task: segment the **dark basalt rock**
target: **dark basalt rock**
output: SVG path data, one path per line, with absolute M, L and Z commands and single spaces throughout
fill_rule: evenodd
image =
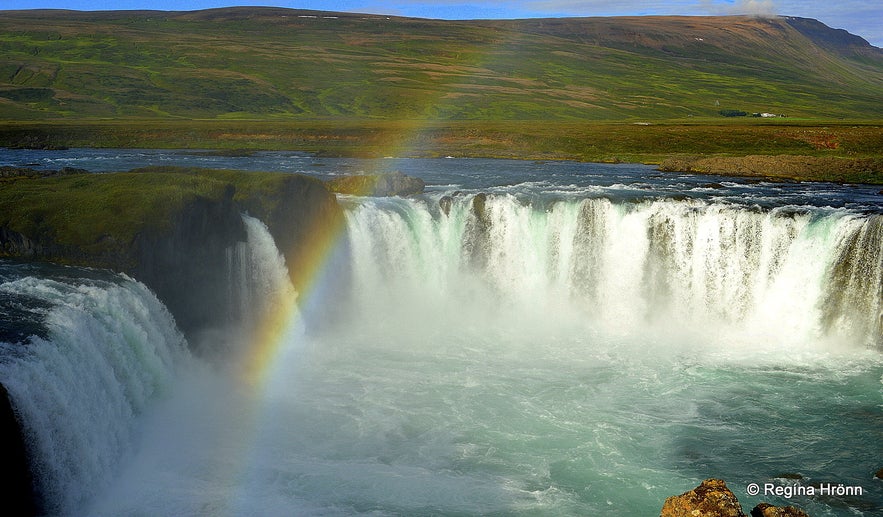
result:
M 426 184 L 422 179 L 406 175 L 398 171 L 386 174 L 343 176 L 331 179 L 327 183 L 328 188 L 334 192 L 343 194 L 380 197 L 417 195 L 423 193 Z
M 463 249 L 471 267 L 480 270 L 486 267 L 489 259 L 488 236 L 490 230 L 491 222 L 486 210 L 487 194 L 483 193 L 479 193 L 472 198 L 471 209 L 471 217 L 467 220 L 466 227 L 466 237 L 463 244 Z
M 128 268 L 123 264 L 117 269 L 127 273 L 148 286 L 172 313 L 180 329 L 190 338 L 198 330 L 218 325 L 219 316 L 230 314 L 228 295 L 228 273 L 226 259 L 226 249 L 247 238 L 238 208 L 233 201 L 234 190 L 231 185 L 220 199 L 196 198 L 173 217 L 170 227 L 166 231 L 145 233 L 137 236 L 131 248 L 133 267 Z
M 768 503 L 760 503 L 751 510 L 750 517 L 810 517 L 807 513 L 800 509 L 792 506 L 778 507 Z
M 478 193 L 480 194 L 475 195 L 472 201 L 472 212 L 479 221 L 486 223 L 487 219 L 486 212 L 487 194 L 483 193 Z
M 32 481 L 27 454 L 19 424 L 10 401 L 6 388 L 0 383 L 0 442 L 3 448 L 3 460 L 0 464 L 0 493 L 4 514 L 25 517 L 38 514 L 37 504 L 32 486 Z
M 453 202 L 452 196 L 446 195 L 439 200 L 439 204 L 440 208 L 445 215 L 449 215 Z

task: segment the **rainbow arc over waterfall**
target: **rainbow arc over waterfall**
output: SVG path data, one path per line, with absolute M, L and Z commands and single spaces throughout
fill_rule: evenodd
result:
M 290 260 L 287 265 L 295 291 L 294 295 L 281 295 L 271 302 L 270 307 L 254 335 L 243 372 L 244 381 L 251 386 L 260 384 L 266 378 L 286 339 L 290 339 L 295 328 L 301 322 L 298 307 L 305 306 L 313 295 L 316 287 L 326 272 L 328 261 L 346 230 L 343 217 L 324 219 L 318 216 L 305 233 L 307 237 L 296 250 L 282 250 Z M 495 53 L 506 50 L 510 41 L 508 35 L 491 45 L 476 48 L 474 52 L 468 54 L 458 68 L 458 72 L 441 80 L 446 83 L 446 87 L 439 89 L 437 94 L 423 100 L 427 114 L 439 112 L 439 107 L 451 102 L 461 93 L 470 89 L 466 78 L 473 75 L 480 76 L 486 72 L 485 67 L 494 61 Z M 407 157 L 417 147 L 426 146 L 426 132 L 438 127 L 438 121 L 430 115 L 423 118 L 399 120 L 373 154 L 380 157 Z M 385 167 L 383 159 L 375 160 L 372 170 L 364 171 L 367 180 L 360 185 L 361 192 L 353 192 L 357 195 L 370 195 L 380 174 L 394 172 Z
M 277 289 L 274 299 L 270 301 L 266 312 L 252 335 L 242 373 L 243 380 L 247 385 L 258 388 L 265 382 L 271 368 L 286 340 L 295 339 L 295 334 L 301 322 L 301 313 L 300 308 L 310 301 L 310 297 L 315 294 L 317 286 L 328 271 L 329 258 L 341 241 L 345 228 L 344 218 L 340 216 L 320 216 L 312 218 L 309 228 L 304 233 L 305 237 L 297 248 L 285 254 L 289 260 L 287 266 L 294 290 Z

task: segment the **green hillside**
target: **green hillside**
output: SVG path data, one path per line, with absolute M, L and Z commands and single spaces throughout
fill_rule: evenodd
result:
M 722 110 L 781 113 L 791 118 L 883 119 L 883 52 L 856 37 L 801 18 L 691 17 L 579 18 L 502 21 L 444 21 L 266 8 L 232 8 L 190 12 L 137 12 L 5 11 L 0 18 L 0 120 L 79 120 L 108 118 L 314 120 L 319 119 L 628 121 L 720 116 Z

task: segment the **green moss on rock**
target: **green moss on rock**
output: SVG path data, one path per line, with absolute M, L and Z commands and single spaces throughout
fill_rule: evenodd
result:
M 193 168 L 161 167 L 117 173 L 40 176 L 23 175 L 6 177 L 0 192 L 0 257 L 13 257 L 111 269 L 128 274 L 148 285 L 172 312 L 185 333 L 218 324 L 217 317 L 228 313 L 226 303 L 228 275 L 227 251 L 247 237 L 240 213 L 247 212 L 265 222 L 287 261 L 293 279 L 297 278 L 298 251 L 309 248 L 318 232 L 334 236 L 332 229 L 339 225 L 343 215 L 333 196 L 319 180 L 293 174 L 211 170 Z
M 221 199 L 227 184 L 208 175 L 116 173 L 112 174 L 78 174 L 40 178 L 17 178 L 6 183 L 0 193 L 0 226 L 46 243 L 66 248 L 76 248 L 86 255 L 123 254 L 140 232 L 157 233 L 168 229 L 175 213 L 180 212 L 184 206 L 198 198 Z

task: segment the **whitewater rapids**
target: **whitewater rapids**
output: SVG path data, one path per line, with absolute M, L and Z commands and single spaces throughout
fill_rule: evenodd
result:
M 806 483 L 839 483 L 866 488 L 862 497 L 763 499 L 802 507 L 812 515 L 872 515 L 883 503 L 883 488 L 873 480 L 883 425 L 883 360 L 880 349 L 883 225 L 879 213 L 845 207 L 745 204 L 699 198 L 624 199 L 576 188 L 537 194 L 521 183 L 518 190 L 438 187 L 418 199 L 345 198 L 346 224 L 337 252 L 346 259 L 327 275 L 348 282 L 336 298 L 305 300 L 312 308 L 259 387 L 238 384 L 233 361 L 277 291 L 291 289 L 281 255 L 261 222 L 246 218 L 249 240 L 227 254 L 236 331 L 219 333 L 221 354 L 193 357 L 164 307 L 144 286 L 126 277 L 40 271 L 7 264 L 0 292 L 37 315 L 40 323 L 27 344 L 5 343 L 0 375 L 25 421 L 29 446 L 37 455 L 37 478 L 47 512 L 60 515 L 622 515 L 654 515 L 665 500 L 712 476 L 725 478 L 746 508 L 760 501 L 745 494 L 748 483 L 783 482 L 782 475 L 799 472 Z

